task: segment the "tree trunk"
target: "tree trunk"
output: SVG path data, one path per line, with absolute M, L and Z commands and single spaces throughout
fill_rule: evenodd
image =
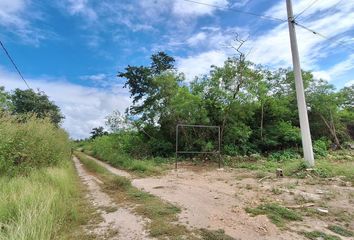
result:
M 263 141 L 263 128 L 264 114 L 264 105 L 262 101 L 261 104 L 261 122 L 260 131 L 261 141 Z
M 327 127 L 334 140 L 335 144 L 339 147 L 337 148 L 342 148 L 340 144 L 339 140 L 336 134 L 336 131 L 333 121 L 330 123 L 328 122 L 322 114 L 319 114 L 319 115 Z

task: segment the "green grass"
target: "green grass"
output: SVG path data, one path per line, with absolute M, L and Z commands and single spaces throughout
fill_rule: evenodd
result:
M 346 229 L 340 226 L 334 225 L 332 225 L 327 228 L 333 232 L 345 237 L 350 237 L 354 236 L 354 233 L 353 232 Z
M 179 239 L 183 236 L 188 236 L 188 239 L 194 239 L 190 231 L 183 226 L 173 223 L 178 220 L 177 215 L 180 211 L 179 208 L 167 202 L 163 201 L 158 197 L 142 191 L 132 186 L 130 180 L 126 179 L 126 178 L 114 175 L 97 163 L 83 154 L 76 154 L 87 170 L 95 174 L 100 178 L 103 183 L 103 190 L 111 196 L 117 203 L 124 204 L 133 205 L 135 206 L 133 210 L 140 215 L 151 220 L 148 224 L 148 228 L 151 236 L 160 239 L 164 239 L 167 237 L 174 239 Z
M 261 205 L 255 208 L 246 208 L 246 212 L 247 212 L 254 216 L 257 215 L 267 215 L 267 216 L 273 223 L 279 227 L 284 227 L 286 222 L 289 221 L 300 221 L 302 220 L 302 216 L 296 212 L 294 211 L 274 203 L 269 203 L 271 204 L 267 204 Z
M 77 149 L 81 150 L 87 154 L 95 157 L 101 160 L 106 162 L 115 167 L 129 171 L 135 174 L 140 176 L 144 176 L 159 175 L 167 168 L 166 163 L 169 163 L 171 160 L 163 158 L 158 158 L 136 159 L 131 157 L 123 148 L 124 140 L 115 135 L 110 136 L 104 136 L 91 141 L 87 141 L 76 144 Z
M 305 237 L 309 238 L 307 239 L 315 240 L 319 239 L 328 240 L 340 240 L 342 239 L 338 237 L 333 235 L 329 235 L 325 233 L 317 231 L 313 231 L 311 232 L 307 232 L 303 233 Z
M 0 240 L 37 240 L 60 239 L 71 239 L 72 233 L 76 235 L 80 225 L 85 224 L 88 220 L 90 212 L 87 203 L 83 198 L 83 193 L 80 187 L 78 178 L 75 172 L 73 165 L 68 163 L 64 166 L 34 170 L 26 176 L 8 177 L 0 177 L 0 226 Z
M 241 157 L 235 158 L 230 158 L 225 160 L 226 164 L 232 167 L 245 168 L 250 170 L 254 170 L 258 172 L 266 172 L 275 173 L 277 168 L 282 168 L 285 176 L 290 176 L 302 178 L 309 174 L 322 178 L 326 178 L 340 176 L 344 176 L 345 180 L 350 181 L 354 183 L 354 175 L 352 174 L 354 171 L 354 150 L 341 150 L 339 151 L 332 152 L 325 157 L 320 158 L 315 160 L 315 164 L 314 173 L 309 173 L 305 171 L 307 167 L 303 160 L 299 159 L 289 159 L 281 161 L 273 161 L 269 159 L 264 158 L 257 161 L 250 161 L 246 158 Z
M 226 233 L 222 230 L 219 230 L 213 231 L 205 229 L 201 229 L 201 235 L 203 240 L 233 240 L 235 239 L 225 234 Z
M 109 174 L 109 171 L 104 167 L 94 161 L 93 161 L 87 157 L 84 153 L 79 152 L 75 152 L 75 154 L 81 161 L 90 172 L 94 172 L 100 174 Z

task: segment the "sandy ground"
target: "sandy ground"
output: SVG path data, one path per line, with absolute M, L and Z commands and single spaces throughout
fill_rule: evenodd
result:
M 235 169 L 218 170 L 214 168 L 197 167 L 190 165 L 181 165 L 177 171 L 171 170 L 162 176 L 137 179 L 133 179 L 129 173 L 113 168 L 105 163 L 96 160 L 113 173 L 131 178 L 133 186 L 153 194 L 182 208 L 182 212 L 179 216 L 179 221 L 190 228 L 206 228 L 212 230 L 224 229 L 225 233 L 237 239 L 244 239 L 248 240 L 259 239 L 305 239 L 303 235 L 297 233 L 301 231 L 319 231 L 333 235 L 337 235 L 326 228 L 331 224 L 343 225 L 345 224 L 347 229 L 354 231 L 354 215 L 344 221 L 338 219 L 345 213 L 354 214 L 354 189 L 350 184 L 339 179 L 330 179 L 325 181 L 316 179 L 276 178 L 273 174 L 259 180 L 255 173 L 247 170 Z M 312 210 L 316 212 L 320 208 L 328 211 L 323 218 L 316 215 L 305 217 L 303 221 L 293 222 L 287 224 L 285 229 L 280 229 L 276 226 L 265 216 L 261 215 L 254 217 L 245 212 L 245 207 L 256 207 L 263 203 L 277 202 L 281 205 L 289 207 L 297 207 L 301 205 L 310 203 Z M 343 239 L 354 239 L 339 236 Z
M 206 228 L 212 230 L 223 229 L 228 235 L 237 239 L 304 239 L 295 233 L 281 231 L 273 224 L 269 220 L 266 216 L 262 216 L 250 217 L 244 210 L 246 201 L 252 206 L 257 206 L 258 202 L 252 202 L 252 199 L 256 200 L 262 196 L 256 192 L 245 192 L 241 195 L 239 187 L 229 180 L 235 179 L 234 172 L 216 171 L 217 170 L 209 171 L 196 172 L 183 168 L 179 168 L 176 173 L 174 170 L 168 174 L 160 178 L 155 178 L 133 179 L 133 185 L 137 187 L 178 205 L 182 207 L 182 213 L 179 215 L 180 221 L 191 228 Z
M 133 214 L 130 210 L 117 205 L 110 198 L 107 194 L 102 191 L 99 185 L 100 180 L 86 172 L 82 165 L 76 157 L 73 158 L 78 174 L 88 189 L 88 196 L 90 200 L 97 209 L 102 218 L 101 222 L 97 224 L 93 223 L 89 226 L 86 226 L 86 229 L 89 234 L 97 235 L 98 239 L 112 239 L 137 240 L 150 239 L 146 230 L 145 229 L 145 223 L 142 218 Z

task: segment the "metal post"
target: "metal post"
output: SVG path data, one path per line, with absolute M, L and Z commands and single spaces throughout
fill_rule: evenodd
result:
M 296 90 L 298 108 L 299 114 L 302 142 L 304 157 L 305 161 L 307 162 L 310 167 L 314 166 L 314 158 L 310 131 L 306 105 L 304 89 L 301 71 L 299 56 L 297 43 L 296 36 L 294 19 L 291 0 L 286 0 L 288 19 L 289 31 L 291 47 L 292 56 Z
M 175 162 L 175 170 L 177 170 L 178 155 L 178 125 L 176 125 L 176 150 L 175 159 L 176 157 Z

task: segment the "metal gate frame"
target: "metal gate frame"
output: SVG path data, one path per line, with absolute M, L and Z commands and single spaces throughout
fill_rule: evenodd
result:
M 176 143 L 175 168 L 177 171 L 178 159 L 178 154 L 191 154 L 195 153 L 196 154 L 200 153 L 205 154 L 218 154 L 218 159 L 219 157 L 218 165 L 220 169 L 221 165 L 221 130 L 220 126 L 201 125 L 197 125 L 181 124 L 177 124 L 176 127 Z M 218 151 L 214 152 L 195 151 L 179 151 L 178 148 L 178 131 L 179 127 L 190 127 L 209 128 L 214 128 L 218 129 Z

